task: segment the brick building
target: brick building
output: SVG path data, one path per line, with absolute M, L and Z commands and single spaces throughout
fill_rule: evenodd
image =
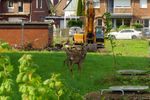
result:
M 50 4 L 49 6 L 50 1 L 48 0 L 31 0 L 31 21 L 44 21 L 45 16 L 48 16 L 49 14 L 49 8 Z
M 3 40 L 7 42 L 12 46 L 23 46 L 22 44 L 26 45 L 28 43 L 32 43 L 33 47 L 35 48 L 39 48 L 41 49 L 45 47 L 49 44 L 50 44 L 52 40 L 53 34 L 51 31 L 53 31 L 52 28 L 49 28 L 49 24 L 44 22 L 44 18 L 49 15 L 49 8 L 48 10 L 49 5 L 49 1 L 47 0 L 0 0 L 0 40 Z
M 135 22 L 137 22 L 141 23 L 146 27 L 150 28 L 150 4 L 150 0 L 90 0 L 93 1 L 94 6 L 96 15 L 95 18 L 95 24 L 100 25 L 104 24 L 103 23 L 101 16 L 106 12 L 110 12 L 112 16 L 112 20 L 114 28 L 115 27 L 117 27 L 121 25 L 130 25 Z M 70 6 L 66 3 L 69 2 L 73 2 L 74 0 L 22 0 L 24 1 L 16 0 L 0 0 L 0 20 L 7 21 L 20 21 L 24 20 L 29 21 L 44 21 L 45 16 L 48 16 L 50 12 L 49 13 L 51 6 L 50 8 L 50 3 L 51 3 L 57 7 L 55 7 L 56 11 L 56 16 L 64 16 L 66 13 L 67 11 L 67 15 L 70 15 L 68 14 L 72 12 L 71 11 L 69 12 L 68 13 L 69 9 L 66 11 L 67 7 L 69 7 Z M 69 3 L 70 5 L 73 3 Z M 84 0 L 86 1 L 88 0 Z
M 16 22 L 24 20 L 27 21 L 44 21 L 44 17 L 49 15 L 49 2 L 51 1 L 47 0 L 1 0 L 0 3 L 0 20 L 3 21 L 11 21 Z
M 142 23 L 144 27 L 150 28 L 150 0 L 93 0 L 95 9 L 96 16 L 97 20 L 96 19 L 96 24 L 101 25 L 103 24 L 101 18 L 100 18 L 103 14 L 105 12 L 110 12 L 112 16 L 112 20 L 114 28 L 115 27 L 117 27 L 121 25 L 131 25 L 131 24 L 136 22 L 141 23 Z
M 19 1 L 21 0 L 1 0 L 0 3 L 0 20 L 3 21 L 16 21 L 14 22 L 19 21 L 25 20 L 28 21 L 30 20 L 30 16 L 31 8 L 30 9 L 31 5 L 31 1 L 29 0 Z

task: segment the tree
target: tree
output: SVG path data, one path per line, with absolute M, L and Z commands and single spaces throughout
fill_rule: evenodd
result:
M 82 27 L 83 23 L 81 20 L 69 20 L 67 24 L 69 26 L 67 27 L 77 26 Z
M 83 4 L 82 0 L 78 0 L 78 1 L 77 14 L 77 16 L 83 16 L 84 15 L 83 12 L 84 12 L 83 8 Z
M 52 4 L 51 0 L 48 0 L 49 4 L 48 2 L 49 14 L 53 16 L 56 14 L 55 5 Z
M 105 13 L 104 13 L 102 17 L 104 20 L 105 28 L 104 32 L 105 38 L 107 36 L 110 31 L 111 31 L 112 27 L 111 14 L 107 12 Z M 113 55 L 114 66 L 116 66 L 117 63 L 114 49 L 116 46 L 116 44 L 113 38 L 111 37 L 113 36 L 109 36 L 108 38 L 110 41 L 111 46 Z

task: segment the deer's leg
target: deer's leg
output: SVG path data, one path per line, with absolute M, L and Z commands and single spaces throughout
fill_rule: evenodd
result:
M 67 63 L 67 58 L 66 58 L 63 63 L 63 65 L 64 67 Z
M 73 77 L 73 64 L 71 60 L 69 64 L 70 71 Z
M 81 74 L 81 62 L 79 62 L 78 65 L 78 70 Z

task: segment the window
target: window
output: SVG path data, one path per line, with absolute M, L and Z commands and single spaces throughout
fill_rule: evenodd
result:
M 18 12 L 23 12 L 23 1 L 19 1 L 18 4 Z
M 38 8 L 38 0 L 36 0 L 36 8 Z
M 42 2 L 43 3 L 42 1 L 44 0 L 40 0 L 40 8 L 42 8 L 42 4 L 43 6 Z
M 8 3 L 8 7 L 13 7 L 13 0 L 9 0 Z
M 140 8 L 147 8 L 147 0 L 140 0 Z
M 93 4 L 94 8 L 100 8 L 100 0 L 93 0 Z
M 117 8 L 127 8 L 131 7 L 131 0 L 114 0 L 114 7 Z
M 134 32 L 133 30 L 125 30 L 121 31 L 121 33 L 123 33 Z
M 149 19 L 144 19 L 144 27 L 149 27 Z
M 36 8 L 40 8 L 40 10 L 43 6 L 43 0 L 36 0 Z
M 100 26 L 102 26 L 102 19 L 98 19 L 97 21 L 97 25 Z

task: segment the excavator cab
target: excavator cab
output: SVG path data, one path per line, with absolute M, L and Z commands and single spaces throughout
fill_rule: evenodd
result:
M 96 37 L 95 35 L 96 39 L 97 48 L 103 48 L 104 46 L 104 34 L 103 30 L 101 26 L 96 26 L 95 29 L 95 33 Z

